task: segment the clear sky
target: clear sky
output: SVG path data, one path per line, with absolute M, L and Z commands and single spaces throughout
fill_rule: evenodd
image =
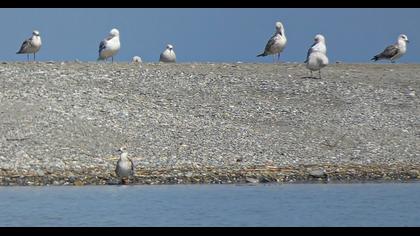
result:
M 43 61 L 71 61 L 77 59 L 83 61 L 95 61 L 98 56 L 99 42 L 106 37 L 112 28 L 118 28 L 120 32 L 121 50 L 114 60 L 119 61 L 130 61 L 133 56 L 138 55 L 145 62 L 157 62 L 160 54 L 168 43 L 172 44 L 177 55 L 177 62 L 256 62 L 267 63 L 272 62 L 272 57 L 255 57 L 262 52 L 268 39 L 273 35 L 275 21 L 283 22 L 288 41 L 280 60 L 292 62 L 301 62 L 305 60 L 307 50 L 312 43 L 314 35 L 321 32 L 326 38 L 328 53 L 331 62 L 337 61 L 348 62 L 368 62 L 372 56 L 381 51 L 387 46 L 394 43 L 400 33 L 405 33 L 410 41 L 406 54 L 398 61 L 402 63 L 420 63 L 420 9 L 380 9 L 376 8 L 336 9 L 329 8 L 323 9 L 284 8 L 280 9 L 265 8 L 230 8 L 224 9 L 220 8 L 156 9 L 149 8 L 143 9 L 85 9 L 81 8 L 71 9 L 13 9 L 0 9 L 0 19 L 2 30 L 0 49 L 0 61 L 15 61 L 26 60 L 26 55 L 15 55 L 24 39 L 30 37 L 33 30 L 39 30 L 44 44 L 36 58 Z

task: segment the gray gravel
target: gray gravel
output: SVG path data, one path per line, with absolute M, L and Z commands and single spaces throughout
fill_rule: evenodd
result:
M 288 63 L 284 64 L 152 64 L 56 62 L 4 63 L 0 65 L 0 179 L 3 183 L 29 184 L 9 178 L 35 176 L 52 181 L 53 177 L 71 178 L 60 180 L 54 179 L 54 184 L 72 183 L 82 175 L 107 180 L 115 177 L 116 149 L 125 144 L 137 168 L 137 176 L 158 170 L 170 177 L 176 176 L 174 169 L 190 170 L 180 175 L 191 178 L 206 174 L 205 169 L 224 170 L 232 173 L 251 168 L 263 167 L 272 168 L 323 165 L 342 166 L 352 165 L 365 166 L 409 166 L 410 176 L 418 177 L 420 162 L 420 65 L 411 64 L 341 64 L 331 65 L 324 69 L 322 79 L 311 79 L 303 64 Z

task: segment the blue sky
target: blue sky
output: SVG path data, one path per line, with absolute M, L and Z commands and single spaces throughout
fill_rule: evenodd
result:
M 15 54 L 24 39 L 28 38 L 34 29 L 39 30 L 44 44 L 36 58 L 40 60 L 67 61 L 77 59 L 83 61 L 95 61 L 98 55 L 99 42 L 106 37 L 112 28 L 118 28 L 120 32 L 121 49 L 114 61 L 130 61 L 133 56 L 138 55 L 146 62 L 157 62 L 160 54 L 168 43 L 172 44 L 177 55 L 178 62 L 251 62 L 272 63 L 272 57 L 256 57 L 264 48 L 267 41 L 274 32 L 274 22 L 283 21 L 288 42 L 281 57 L 281 61 L 298 62 L 304 61 L 308 47 L 312 44 L 314 35 L 321 32 L 326 38 L 329 61 L 356 62 L 368 62 L 371 57 L 396 41 L 397 36 L 401 33 L 405 33 L 410 41 L 407 54 L 400 59 L 400 63 L 418 63 L 420 59 L 420 32 L 418 24 L 420 20 L 420 9 L 380 9 L 376 8 L 364 9 L 360 8 L 352 9 L 347 8 L 339 9 L 330 8 L 322 9 L 287 8 L 227 9 L 220 8 L 156 9 L 151 8 L 141 9 L 108 8 L 100 9 L 65 8 L 61 9 L 0 9 L 0 19 L 3 31 L 0 48 L 0 61 L 25 61 L 27 56 Z

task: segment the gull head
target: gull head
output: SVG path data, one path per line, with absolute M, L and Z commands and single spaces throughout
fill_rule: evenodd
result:
M 35 30 L 31 33 L 35 36 L 40 36 L 40 35 L 39 31 Z
M 408 37 L 404 34 L 400 34 L 398 38 L 398 42 L 399 41 L 401 40 L 407 42 L 405 43 L 409 43 Z
M 110 35 L 113 36 L 119 36 L 119 32 L 118 29 L 114 28 L 110 31 Z
M 120 147 L 117 151 L 119 155 L 120 153 L 121 158 L 126 158 L 128 155 L 127 148 L 124 146 Z
M 170 44 L 169 43 L 166 47 L 167 49 L 172 50 L 173 50 L 173 46 Z
M 281 31 L 283 28 L 283 24 L 281 22 L 277 22 L 275 23 L 276 31 L 280 32 L 278 31 Z
M 116 151 L 120 154 L 125 153 L 127 152 L 127 148 L 125 146 L 123 146 L 121 147 Z
M 325 37 L 323 35 L 319 34 L 317 34 L 314 39 L 314 40 L 316 43 L 323 42 L 325 43 Z

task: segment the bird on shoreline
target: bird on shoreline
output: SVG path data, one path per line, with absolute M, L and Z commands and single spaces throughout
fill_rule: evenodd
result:
M 27 61 L 29 61 L 29 54 L 32 54 L 33 52 L 34 58 L 34 62 L 35 60 L 35 55 L 40 49 L 42 45 L 42 43 L 39 31 L 35 30 L 32 32 L 32 36 L 24 41 L 21 46 L 20 49 L 16 54 L 27 54 Z
M 159 60 L 160 62 L 171 63 L 175 63 L 176 61 L 176 55 L 171 44 L 169 44 L 165 47 L 167 48 L 160 54 L 160 58 Z
M 305 61 L 307 69 L 309 69 L 311 73 L 311 77 L 313 78 L 313 71 L 319 71 L 319 77 L 321 80 L 321 69 L 328 65 L 329 61 L 327 56 L 326 55 L 327 50 L 324 36 L 320 34 L 317 34 L 314 39 L 314 43 L 309 49 L 307 53 L 307 57 Z
M 113 63 L 113 56 L 117 54 L 120 49 L 120 40 L 119 36 L 120 34 L 118 30 L 114 28 L 110 31 L 109 36 L 100 42 L 99 49 L 99 56 L 97 60 L 104 60 L 106 61 L 110 56 L 111 58 Z
M 134 175 L 134 165 L 133 161 L 129 158 L 128 157 L 128 152 L 127 152 L 125 147 L 121 147 L 118 151 L 120 153 L 120 157 L 117 163 L 115 171 L 118 177 L 121 178 L 121 183 L 123 184 L 127 184 L 128 180 L 129 177 Z
M 371 59 L 371 60 L 376 61 L 384 59 L 392 61 L 390 62 L 395 64 L 395 60 L 399 59 L 401 57 L 406 53 L 407 47 L 407 43 L 409 43 L 409 41 L 406 35 L 404 34 L 399 34 L 398 38 L 396 43 L 385 48 L 384 51 L 378 54 Z
M 287 40 L 286 36 L 285 36 L 283 24 L 280 22 L 276 22 L 275 26 L 276 30 L 275 34 L 270 38 L 266 45 L 264 52 L 256 56 L 259 57 L 264 56 L 273 55 L 273 61 L 275 58 L 275 54 L 278 54 L 277 61 L 279 61 L 280 55 L 280 54 L 286 46 Z

